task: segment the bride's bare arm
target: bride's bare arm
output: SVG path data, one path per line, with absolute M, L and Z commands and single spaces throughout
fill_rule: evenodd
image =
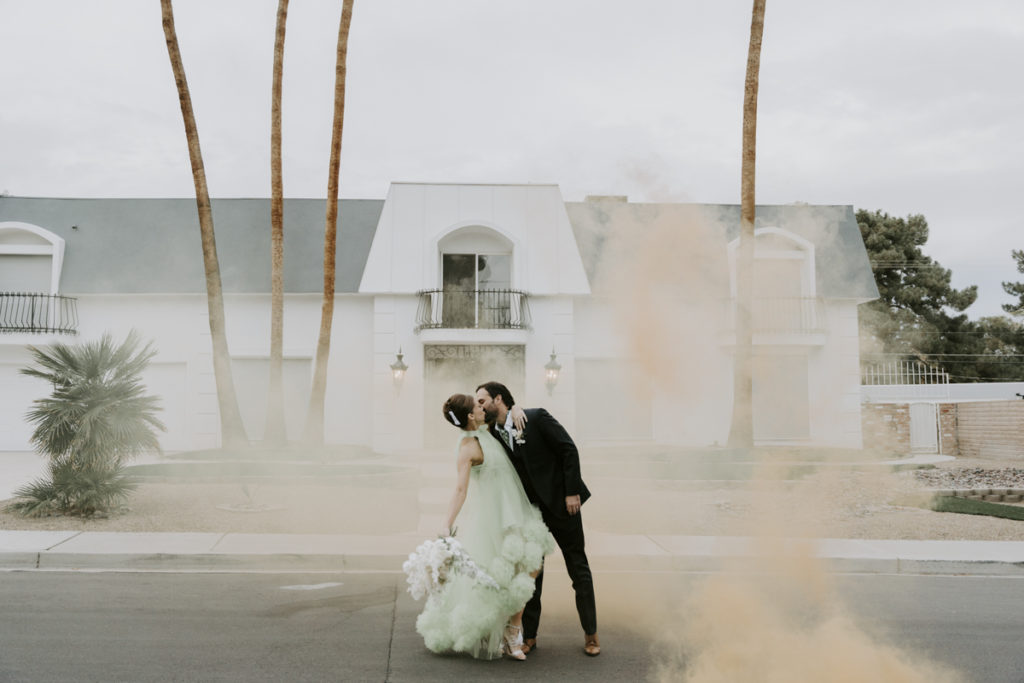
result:
M 513 423 L 516 429 L 520 432 L 524 431 L 527 421 L 528 421 L 524 411 L 519 405 L 513 405 L 509 411 L 512 417 Z
M 446 525 L 442 532 L 446 535 L 451 535 L 454 529 L 454 524 L 467 496 L 470 472 L 472 466 L 483 462 L 483 454 L 477 439 L 472 437 L 466 437 L 460 446 L 457 464 L 457 476 L 456 487 L 450 500 L 448 512 L 446 519 Z

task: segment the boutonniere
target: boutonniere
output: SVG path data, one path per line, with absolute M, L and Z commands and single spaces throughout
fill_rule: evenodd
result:
M 517 445 L 523 445 L 526 443 L 525 436 L 525 428 L 521 431 L 517 430 L 513 428 L 511 431 L 512 438 Z

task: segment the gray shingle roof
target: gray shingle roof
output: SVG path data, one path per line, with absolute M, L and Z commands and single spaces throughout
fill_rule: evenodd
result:
M 67 246 L 60 292 L 70 295 L 97 293 L 206 293 L 195 199 L 77 199 L 0 197 L 0 222 L 17 221 L 35 224 L 65 238 Z M 757 225 L 784 228 L 814 243 L 819 295 L 825 297 L 871 299 L 879 296 L 851 206 L 772 205 L 756 207 Z M 591 284 L 599 267 L 612 223 L 642 230 L 678 215 L 682 224 L 696 209 L 724 245 L 739 235 L 739 205 L 663 204 L 606 201 L 567 202 L 566 207 Z M 263 199 L 212 199 L 216 238 L 224 290 L 229 293 L 266 293 L 270 291 L 270 201 Z M 326 203 L 323 199 L 285 199 L 285 292 L 316 293 L 322 292 L 322 250 Z M 342 199 L 339 208 L 336 292 L 356 294 L 383 205 L 383 200 Z
M 60 291 L 68 295 L 95 293 L 206 293 L 196 204 L 194 199 L 74 199 L 0 197 L 0 221 L 19 221 L 43 227 L 66 240 L 66 251 Z M 213 199 L 212 204 L 218 255 L 224 291 L 231 293 L 266 293 L 270 291 L 270 199 Z M 323 291 L 323 248 L 326 202 L 321 199 L 286 199 L 284 213 L 285 292 L 316 293 Z M 336 276 L 336 292 L 356 293 L 383 204 L 383 200 L 340 200 Z
M 830 298 L 875 299 L 879 295 L 852 206 L 795 205 L 760 205 L 756 207 L 756 227 L 778 227 L 789 231 L 815 244 L 815 261 L 818 296 Z M 722 250 L 714 249 L 722 260 L 718 267 L 727 267 L 724 246 L 740 235 L 740 205 L 634 203 L 611 197 L 595 201 L 569 202 L 566 206 L 592 286 L 610 243 L 611 225 L 639 231 L 672 229 L 673 224 L 692 231 L 696 216 L 708 234 L 722 245 Z M 684 242 L 672 248 L 686 248 Z

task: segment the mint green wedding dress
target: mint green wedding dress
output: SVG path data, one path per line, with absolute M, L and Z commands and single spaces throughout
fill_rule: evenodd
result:
M 416 627 L 429 650 L 436 652 L 464 652 L 481 659 L 501 657 L 503 632 L 510 616 L 521 610 L 534 592 L 534 579 L 529 575 L 540 568 L 545 555 L 553 551 L 554 542 L 537 509 L 528 500 L 519 477 L 500 443 L 483 427 L 476 432 L 460 432 L 459 445 L 464 438 L 478 438 L 484 457 L 484 462 L 471 468 L 467 497 L 456 520 L 456 538 L 473 561 L 497 583 L 497 588 L 487 586 L 464 575 L 451 576 L 438 592 L 430 596 L 416 622 Z

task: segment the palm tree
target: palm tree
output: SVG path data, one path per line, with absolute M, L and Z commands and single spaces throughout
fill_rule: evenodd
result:
M 209 322 L 213 350 L 213 361 L 220 416 L 222 444 L 229 447 L 248 444 L 238 405 L 231 368 L 231 361 L 226 337 L 223 293 L 215 241 L 213 220 L 199 138 L 190 95 L 176 34 L 171 0 L 161 0 L 162 21 L 167 47 L 179 97 L 194 180 L 206 279 Z
M 272 92 L 271 133 L 271 264 L 272 271 L 270 356 L 268 404 L 264 440 L 270 444 L 281 445 L 286 439 L 283 392 L 283 187 L 281 153 L 281 107 L 284 47 L 288 0 L 279 0 L 275 35 Z
M 334 304 L 337 219 L 338 207 L 338 183 L 344 115 L 347 47 L 354 0 L 344 0 L 339 27 L 337 46 L 334 110 L 326 208 L 324 259 L 324 285 L 321 320 L 310 400 L 304 432 L 304 442 L 315 445 L 323 444 L 324 439 L 323 429 L 328 357 L 329 356 Z
M 165 431 L 165 426 L 154 416 L 159 409 L 157 397 L 144 395 L 145 389 L 140 380 L 141 374 L 156 352 L 149 343 L 140 349 L 140 338 L 132 331 L 121 345 L 116 345 L 108 334 L 97 342 L 70 346 L 58 343 L 50 349 L 29 347 L 37 367 L 23 368 L 21 373 L 42 379 L 54 386 L 51 397 L 36 400 L 26 419 L 37 426 L 30 440 L 37 450 L 47 455 L 49 478 L 36 481 L 15 493 L 24 500 L 11 505 L 12 509 L 28 514 L 53 513 L 89 515 L 106 510 L 122 501 L 135 486 L 122 472 L 126 462 L 144 451 L 161 451 L 155 430 Z
M 741 197 L 741 215 L 740 236 L 736 268 L 736 346 L 734 360 L 734 389 L 732 417 L 728 442 L 731 447 L 749 447 L 753 445 L 752 374 L 752 329 L 751 324 L 755 202 L 756 127 L 759 68 L 765 9 L 765 0 L 754 0 L 753 6 L 744 95 L 742 134 Z

